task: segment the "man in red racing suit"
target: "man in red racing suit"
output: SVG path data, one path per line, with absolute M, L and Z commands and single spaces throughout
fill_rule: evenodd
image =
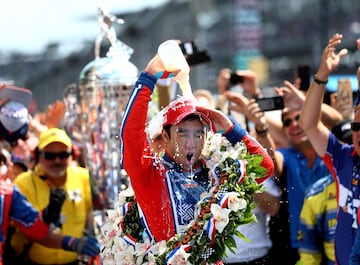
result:
M 161 159 L 156 159 L 152 153 L 146 133 L 146 125 L 148 105 L 155 85 L 157 81 L 157 77 L 161 78 L 169 76 L 157 54 L 148 64 L 144 71 L 140 75 L 129 98 L 124 114 L 121 130 L 122 144 L 122 164 L 128 175 L 140 209 L 141 220 L 150 238 L 156 241 L 167 240 L 184 229 L 194 217 L 195 204 L 199 201 L 201 193 L 209 188 L 208 171 L 204 162 L 199 157 L 204 144 L 204 124 L 208 124 L 214 130 L 224 132 L 224 136 L 232 143 L 244 141 L 250 153 L 263 155 L 262 166 L 268 169 L 266 177 L 257 181 L 261 182 L 272 174 L 274 166 L 272 160 L 263 147 L 242 128 L 235 122 L 231 121 L 225 114 L 217 110 L 197 105 L 194 100 L 182 97 L 171 103 L 165 109 L 162 124 L 162 133 L 165 146 L 165 153 Z

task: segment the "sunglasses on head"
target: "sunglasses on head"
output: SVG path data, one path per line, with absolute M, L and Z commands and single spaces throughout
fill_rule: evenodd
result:
M 70 157 L 71 153 L 70 151 L 64 151 L 62 152 L 40 152 L 40 154 L 44 159 L 49 160 L 55 160 L 57 157 L 62 160 Z
M 360 122 L 352 122 L 351 125 L 351 131 L 352 131 L 356 132 L 360 130 Z
M 294 121 L 299 121 L 300 117 L 299 113 L 298 115 L 295 116 L 294 119 L 288 118 L 283 121 L 283 126 L 285 127 L 289 127 L 292 123 Z

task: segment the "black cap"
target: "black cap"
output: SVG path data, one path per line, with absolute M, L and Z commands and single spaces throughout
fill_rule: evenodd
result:
M 352 144 L 352 137 L 351 124 L 352 120 L 348 119 L 349 120 L 344 120 L 339 122 L 332 128 L 332 132 L 337 138 L 343 142 L 350 144 Z

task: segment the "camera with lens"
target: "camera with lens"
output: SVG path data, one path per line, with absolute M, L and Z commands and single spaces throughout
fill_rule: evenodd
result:
M 210 61 L 211 59 L 206 50 L 200 51 L 198 49 L 194 41 L 184 41 L 179 44 L 182 51 L 190 67 L 191 66 L 192 66 Z

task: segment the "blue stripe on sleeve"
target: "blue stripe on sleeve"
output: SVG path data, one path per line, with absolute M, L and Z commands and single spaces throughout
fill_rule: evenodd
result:
M 241 127 L 238 123 L 234 122 L 234 128 L 229 132 L 224 135 L 232 144 L 236 143 L 242 140 L 243 137 L 248 134 L 246 130 Z

